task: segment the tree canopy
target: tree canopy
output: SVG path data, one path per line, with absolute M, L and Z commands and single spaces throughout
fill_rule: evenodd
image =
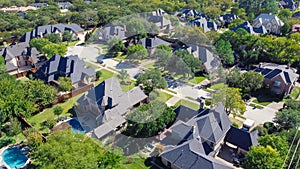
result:
M 150 93 L 153 89 L 158 88 L 165 88 L 167 87 L 167 83 L 164 77 L 162 77 L 161 72 L 158 70 L 149 70 L 151 71 L 146 71 L 146 72 L 138 76 L 136 84 L 142 84 L 144 86 L 147 93 Z
M 72 168 L 77 169 L 88 168 L 111 167 L 111 165 L 117 166 L 116 165 L 120 160 L 119 156 L 110 152 L 103 150 L 103 147 L 95 140 L 84 135 L 78 134 L 72 134 L 70 130 L 65 131 L 58 131 L 47 137 L 47 142 L 39 145 L 34 150 L 30 155 L 32 159 L 32 163 L 35 167 L 42 168 L 58 168 L 65 169 Z M 110 162 L 116 160 L 116 162 L 112 163 Z

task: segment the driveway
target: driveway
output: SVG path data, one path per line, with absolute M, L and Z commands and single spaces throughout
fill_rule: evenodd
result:
M 100 49 L 96 47 L 98 46 L 92 45 L 88 45 L 90 46 L 78 46 L 68 47 L 68 51 L 66 52 L 66 56 L 69 55 L 78 55 L 80 59 L 86 60 L 94 62 L 96 62 L 98 57 L 100 56 Z
M 265 107 L 262 109 L 255 108 L 255 109 L 252 107 L 247 105 L 246 107 L 246 111 L 243 116 L 246 118 L 250 119 L 255 121 L 255 125 L 264 124 L 262 123 L 268 122 L 272 122 L 273 118 L 274 118 L 276 113 L 279 110 L 268 107 Z

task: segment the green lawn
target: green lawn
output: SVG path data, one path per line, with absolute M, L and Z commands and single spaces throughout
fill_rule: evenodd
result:
M 253 107 L 260 109 L 263 109 L 263 107 L 257 104 L 251 103 L 250 102 L 250 106 Z
M 95 64 L 90 62 L 87 62 L 85 63 L 87 67 L 91 67 L 96 70 L 97 69 L 101 68 L 99 66 Z
M 215 84 L 209 87 L 211 89 L 215 90 L 219 90 L 224 88 L 228 86 L 229 85 L 227 85 L 223 83 L 217 83 L 219 84 Z
M 99 80 L 95 82 L 95 85 L 97 85 L 104 81 L 105 80 L 114 76 L 114 73 L 105 69 L 101 69 L 103 70 L 99 70 L 103 73 L 102 74 Z
M 299 95 L 300 91 L 300 88 L 298 87 L 294 87 L 292 91 L 291 92 L 290 97 L 291 95 L 292 99 L 297 99 Z
M 132 158 L 129 160 L 128 158 L 124 158 L 122 161 L 122 165 L 121 165 L 117 168 L 124 169 L 146 169 L 151 168 L 146 166 L 145 165 L 145 159 L 141 158 Z
M 269 101 L 260 101 L 257 99 L 255 99 L 251 102 L 258 104 L 265 106 L 266 106 L 271 103 L 273 102 Z
M 159 94 L 159 95 L 157 99 L 158 100 L 162 102 L 167 102 L 170 98 L 174 97 L 172 95 L 162 91 L 158 90 L 157 90 Z
M 193 79 L 187 80 L 192 83 L 197 84 L 201 83 L 202 81 L 206 79 L 206 77 L 202 76 L 195 76 Z
M 80 41 L 74 41 L 72 42 L 67 43 L 69 42 L 62 42 L 62 44 L 64 44 L 69 47 L 75 46 L 77 42 L 78 43 Z
M 120 85 L 122 89 L 123 92 L 126 92 L 134 88 L 135 86 L 135 81 L 129 80 L 129 79 L 125 81 L 128 81 L 126 82 L 131 81 L 131 82 L 130 86 L 129 84 L 122 84 Z
M 77 96 L 72 98 L 65 102 L 54 106 L 51 108 L 49 108 L 38 114 L 27 119 L 37 130 L 40 130 L 41 124 L 44 121 L 48 119 L 53 119 L 57 118 L 53 111 L 54 111 L 54 107 L 59 105 L 60 106 L 63 108 L 63 113 L 59 116 L 71 116 L 71 114 L 69 112 L 70 109 L 72 109 L 76 102 L 78 98 L 82 96 L 84 94 L 81 94 Z M 43 130 L 43 132 L 48 132 L 45 130 Z
M 155 69 L 154 64 L 155 63 L 152 63 L 148 64 L 142 67 L 149 69 Z
M 198 110 L 200 108 L 200 104 L 196 104 L 196 103 L 185 100 L 179 100 L 175 105 L 175 107 L 177 107 L 181 105 L 185 106 L 194 110 Z

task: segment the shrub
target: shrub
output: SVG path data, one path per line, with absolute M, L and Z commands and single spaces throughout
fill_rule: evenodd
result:
M 10 144 L 14 144 L 16 141 L 11 137 L 5 137 L 1 139 L 0 140 L 0 148 L 4 147 Z
M 268 130 L 262 126 L 258 126 L 254 129 L 258 130 L 259 134 L 259 136 L 264 136 L 268 134 Z

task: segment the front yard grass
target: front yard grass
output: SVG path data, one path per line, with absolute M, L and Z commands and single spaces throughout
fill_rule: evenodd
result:
M 185 106 L 194 110 L 198 110 L 200 107 L 200 102 L 199 104 L 189 101 L 185 100 L 181 99 L 183 100 L 179 100 L 174 106 L 176 107 L 181 106 L 179 105 Z
M 201 83 L 202 81 L 206 79 L 204 76 L 195 76 L 193 79 L 187 80 L 192 83 L 197 84 Z
M 102 74 L 99 80 L 95 82 L 95 86 L 96 86 L 105 80 L 114 76 L 114 73 L 105 69 L 101 69 L 100 72 L 101 70 Z
M 155 69 L 154 64 L 155 63 L 152 63 L 148 64 L 142 67 L 149 69 Z
M 235 118 L 231 117 L 229 118 L 232 123 L 237 125 L 239 129 L 240 128 L 241 128 L 243 124 L 243 122 Z
M 157 98 L 157 100 L 162 102 L 166 102 L 173 97 L 172 95 L 162 91 L 158 90 L 157 91 L 159 94 Z
M 265 106 L 269 105 L 269 104 L 273 102 L 271 101 L 260 101 L 257 99 L 255 99 L 251 102 Z
M 126 92 L 134 88 L 135 86 L 135 81 L 128 79 L 127 78 L 126 82 L 131 82 L 131 84 L 125 84 L 119 83 L 122 85 L 120 85 L 122 89 L 123 92 Z
M 223 83 L 219 83 L 215 84 L 209 87 L 210 89 L 217 90 L 224 89 L 222 88 L 228 87 L 228 85 Z
M 96 70 L 100 68 L 99 66 L 95 64 L 90 62 L 86 62 L 86 66 L 89 67 L 91 67 Z
M 299 97 L 300 89 L 300 88 L 295 86 L 291 92 L 290 97 L 291 95 L 292 99 L 297 99 Z

